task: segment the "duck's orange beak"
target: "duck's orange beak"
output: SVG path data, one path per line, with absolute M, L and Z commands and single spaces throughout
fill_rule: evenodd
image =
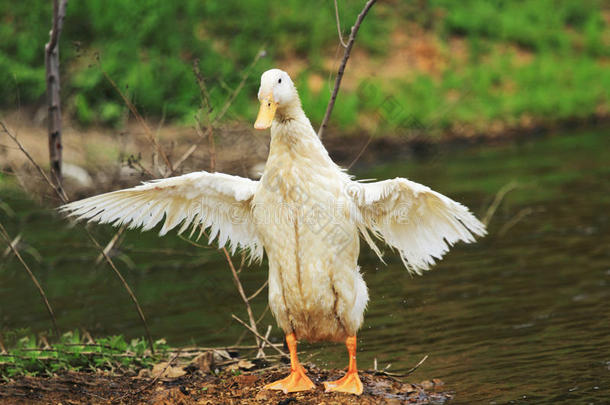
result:
M 254 127 L 256 129 L 262 130 L 266 129 L 270 127 L 273 121 L 277 108 L 278 104 L 274 101 L 272 93 L 262 99 L 259 111 Z

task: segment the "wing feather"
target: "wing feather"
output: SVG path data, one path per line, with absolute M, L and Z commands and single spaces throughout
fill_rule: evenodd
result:
M 249 250 L 252 258 L 260 259 L 263 253 L 263 249 L 251 216 L 251 202 L 258 186 L 258 182 L 245 178 L 218 173 L 210 173 L 202 171 L 181 176 L 151 181 L 129 189 L 119 190 L 70 203 L 60 207 L 61 211 L 74 218 L 91 222 L 109 223 L 115 226 L 125 225 L 132 229 L 150 230 L 163 221 L 159 234 L 164 235 L 171 230 L 179 226 L 179 235 L 192 226 L 191 236 L 200 228 L 200 237 L 206 229 L 210 229 L 210 243 L 217 239 L 220 246 L 228 245 L 233 254 L 237 249 Z
M 427 270 L 448 251 L 451 246 L 460 240 L 469 243 L 476 241 L 474 235 L 481 236 L 486 234 L 485 226 L 463 205 L 422 185 L 403 178 L 371 183 L 351 182 L 348 187 L 349 192 L 360 211 L 361 228 L 365 229 L 384 241 L 393 248 L 397 249 L 406 268 L 411 272 L 421 274 L 422 270 Z M 379 255 L 378 250 L 365 235 L 367 241 Z

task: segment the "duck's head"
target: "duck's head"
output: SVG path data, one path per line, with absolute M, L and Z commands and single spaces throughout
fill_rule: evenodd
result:
M 266 129 L 270 127 L 276 115 L 283 116 L 290 115 L 290 113 L 296 109 L 300 110 L 300 102 L 297 91 L 290 77 L 286 72 L 279 69 L 272 69 L 262 73 L 260 87 L 258 93 L 258 98 L 261 104 L 260 109 L 254 127 L 257 129 Z

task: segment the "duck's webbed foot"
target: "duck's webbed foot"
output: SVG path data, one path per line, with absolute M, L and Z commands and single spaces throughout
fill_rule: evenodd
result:
M 285 378 L 266 385 L 263 389 L 281 390 L 285 393 L 303 391 L 309 390 L 315 388 L 314 384 L 307 376 L 304 369 L 298 360 L 296 348 L 297 344 L 295 335 L 292 333 L 286 336 L 287 344 L 289 348 L 291 360 L 291 372 L 289 376 Z
M 357 372 L 350 372 L 348 371 L 346 375 L 340 379 L 335 381 L 329 382 L 324 382 L 326 392 L 334 391 L 339 392 L 350 393 L 358 395 L 362 394 L 363 390 L 363 385 L 359 377 Z
M 361 395 L 363 391 L 363 385 L 358 375 L 356 363 L 356 336 L 351 336 L 347 338 L 346 343 L 349 355 L 349 363 L 348 370 L 345 376 L 338 380 L 330 382 L 324 382 L 325 389 L 327 392 L 332 391 L 356 394 L 357 395 Z
M 269 384 L 264 387 L 265 389 L 276 390 L 281 390 L 286 393 L 310 390 L 316 387 L 311 380 L 307 376 L 303 367 L 301 366 L 295 370 L 291 370 L 291 372 L 289 376 L 283 379 L 274 382 Z

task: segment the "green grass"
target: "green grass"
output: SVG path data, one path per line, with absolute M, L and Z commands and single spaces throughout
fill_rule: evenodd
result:
M 99 338 L 93 343 L 80 334 L 78 330 L 64 333 L 57 342 L 52 342 L 49 346 L 46 339 L 37 338 L 26 330 L 3 332 L 2 339 L 7 349 L 7 353 L 0 353 L 0 378 L 5 379 L 20 375 L 52 375 L 60 371 L 89 371 L 110 370 L 117 372 L 136 371 L 140 369 L 150 367 L 160 360 L 167 353 L 168 347 L 162 339 L 154 344 L 156 355 L 151 354 L 147 342 L 143 339 L 134 339 L 127 341 L 122 335 Z
M 377 3 L 361 28 L 356 46 L 366 51 L 370 60 L 383 60 L 394 51 L 391 47 L 391 32 L 416 24 L 435 36 L 442 52 L 449 55 L 449 66 L 437 77 L 424 71 L 389 80 L 383 77 L 357 77 L 361 89 L 341 92 L 331 123 L 346 131 L 359 130 L 358 116 L 365 114 L 378 118 L 377 131 L 395 133 L 420 127 L 435 135 L 457 124 L 467 124 L 483 130 L 497 120 L 511 126 L 525 116 L 554 120 L 587 117 L 600 110 L 607 110 L 610 75 L 606 60 L 610 55 L 610 30 L 603 14 L 603 3 L 598 0 L 431 0 L 420 2 Z M 106 71 L 146 117 L 191 123 L 199 105 L 199 90 L 192 75 L 192 62 L 197 57 L 209 88 L 213 106 L 220 107 L 239 82 L 244 69 L 264 45 L 268 55 L 259 62 L 241 94 L 234 103 L 226 119 L 251 121 L 256 112 L 255 96 L 259 73 L 287 58 L 296 57 L 307 61 L 307 67 L 296 80 L 304 105 L 314 124 L 321 122 L 330 90 L 325 86 L 318 94 L 309 89 L 307 78 L 314 73 L 327 78 L 325 61 L 334 54 L 337 42 L 332 1 L 277 0 L 227 1 L 218 0 L 169 2 L 158 0 L 138 2 L 92 0 L 85 2 L 70 2 L 61 44 L 64 111 L 81 124 L 121 125 L 127 115 L 126 107 L 101 71 Z M 0 108 L 44 104 L 43 44 L 48 40 L 51 4 L 0 1 L 0 95 Z M 339 1 L 344 32 L 348 30 L 362 6 L 363 1 Z M 460 37 L 468 44 L 465 60 L 451 54 L 450 41 Z M 362 84 L 375 87 L 374 98 L 361 97 Z M 520 62 L 516 51 L 530 54 L 529 60 Z M 367 62 L 353 59 L 350 64 Z

